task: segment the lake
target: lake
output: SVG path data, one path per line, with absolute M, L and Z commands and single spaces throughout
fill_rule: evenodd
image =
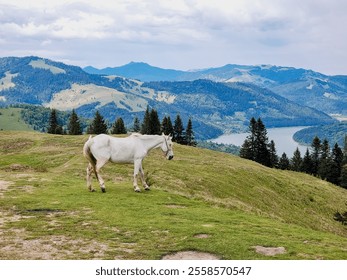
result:
M 302 158 L 306 152 L 307 146 L 301 145 L 297 143 L 297 142 L 293 140 L 293 135 L 298 131 L 307 127 L 305 126 L 297 126 L 295 127 L 291 127 L 271 128 L 267 129 L 269 142 L 272 140 L 275 142 L 276 151 L 278 156 L 281 156 L 284 151 L 290 159 L 293 155 L 293 154 L 297 147 L 299 148 Z M 216 143 L 229 144 L 233 144 L 241 147 L 249 133 L 240 133 L 238 134 L 226 134 L 222 135 L 215 139 L 209 140 Z

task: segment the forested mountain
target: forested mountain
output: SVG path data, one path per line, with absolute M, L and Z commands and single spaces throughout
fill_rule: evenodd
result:
M 172 120 L 179 112 L 185 124 L 192 117 L 197 140 L 213 138 L 225 132 L 233 132 L 246 130 L 250 117 L 262 117 L 268 127 L 273 127 L 299 125 L 312 125 L 332 123 L 332 119 L 325 114 L 316 110 L 298 105 L 264 88 L 253 84 L 243 83 L 222 83 L 204 79 L 180 82 L 143 82 L 120 77 L 88 74 L 79 67 L 69 65 L 37 57 L 9 57 L 0 59 L 0 105 L 4 106 L 14 104 L 33 104 L 65 111 L 75 109 L 77 113 L 83 117 L 92 118 L 97 110 L 110 122 L 114 122 L 117 117 L 121 117 L 128 126 L 132 124 L 135 117 L 142 118 L 144 112 L 148 106 L 156 109 L 160 115 L 160 120 L 165 115 L 171 115 Z
M 266 89 L 254 85 L 242 83 L 219 83 L 208 80 L 194 80 L 196 81 L 172 82 L 152 82 L 144 83 L 143 86 L 161 92 L 169 92 L 175 95 L 175 106 L 178 106 L 188 112 L 198 112 L 199 119 L 203 119 L 205 123 L 220 123 L 224 128 L 224 130 L 235 131 L 237 128 L 242 130 L 252 117 L 261 117 L 269 127 L 304 125 L 312 125 L 318 119 L 324 123 L 331 123 L 332 120 L 326 115 L 323 117 L 322 113 L 310 108 L 298 105 Z
M 299 142 L 304 144 L 311 145 L 313 139 L 317 136 L 321 139 L 327 139 L 332 146 L 337 142 L 340 147 L 344 147 L 345 143 L 345 138 L 347 135 L 347 122 L 339 122 L 333 124 L 327 125 L 323 125 L 312 127 L 306 128 L 295 133 L 293 137 L 295 141 Z
M 198 79 L 207 79 L 218 82 L 226 82 L 230 83 L 237 82 L 251 83 L 268 89 L 280 95 L 301 105 L 309 106 L 329 114 L 340 114 L 347 115 L 347 76 L 329 76 L 310 70 L 268 65 L 259 65 L 251 66 L 230 64 L 220 67 L 200 70 L 182 71 L 162 69 L 143 63 L 134 63 L 134 62 L 120 67 L 100 69 L 100 70 L 90 67 L 85 68 L 86 71 L 100 74 L 115 75 L 138 79 L 144 81 L 192 81 Z
M 181 80 L 182 76 L 186 73 L 183 71 L 168 69 L 164 69 L 157 67 L 152 66 L 146 63 L 140 62 L 132 62 L 126 65 L 118 67 L 108 67 L 100 70 L 91 66 L 85 67 L 84 70 L 88 73 L 92 74 L 107 75 L 115 75 L 132 79 L 135 79 L 143 81 L 170 81 Z

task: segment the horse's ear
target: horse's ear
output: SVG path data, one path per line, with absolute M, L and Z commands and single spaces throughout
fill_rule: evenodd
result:
M 162 136 L 165 136 L 164 132 L 162 132 Z

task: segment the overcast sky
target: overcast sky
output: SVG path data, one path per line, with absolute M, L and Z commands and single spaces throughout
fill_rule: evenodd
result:
M 222 66 L 229 63 L 249 65 L 258 64 L 267 64 L 305 68 L 328 74 L 347 74 L 347 0 L 105 0 L 81 0 L 77 1 L 59 0 L 55 1 L 31 0 L 0 0 L 0 57 L 35 55 L 83 67 L 89 65 L 99 68 L 121 66 L 131 61 L 146 62 L 157 67 L 186 70 Z

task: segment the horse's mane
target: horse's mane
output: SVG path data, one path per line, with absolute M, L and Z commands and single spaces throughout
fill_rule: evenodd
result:
M 139 133 L 135 132 L 134 132 L 129 136 L 134 137 L 136 137 L 142 139 L 154 139 L 152 138 L 156 137 L 161 135 L 144 134 Z
M 133 136 L 138 137 L 143 135 L 141 133 L 133 132 L 133 134 L 132 132 L 130 136 Z

